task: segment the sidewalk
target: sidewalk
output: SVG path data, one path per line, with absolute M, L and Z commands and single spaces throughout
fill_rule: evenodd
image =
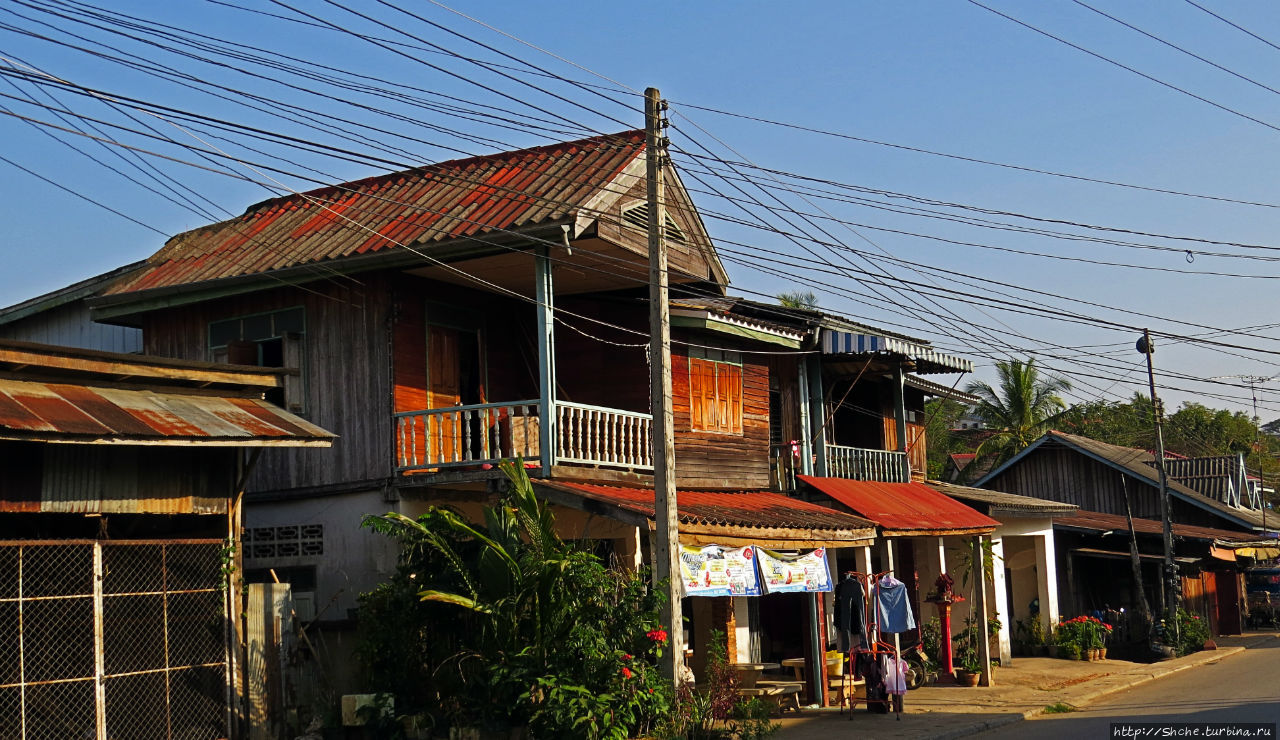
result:
M 955 685 L 926 687 L 907 693 L 902 716 L 870 714 L 862 707 L 842 713 L 837 709 L 812 709 L 781 719 L 782 728 L 775 737 L 779 740 L 829 740 L 835 734 L 847 734 L 851 731 L 874 738 L 958 738 L 1041 714 L 1046 706 L 1061 702 L 1079 707 L 1107 695 L 1186 669 L 1215 662 L 1279 637 L 1271 632 L 1217 639 L 1218 648 L 1151 665 L 1114 660 L 1089 662 L 1042 658 L 1015 658 L 1013 666 L 997 668 L 994 687 L 963 688 Z

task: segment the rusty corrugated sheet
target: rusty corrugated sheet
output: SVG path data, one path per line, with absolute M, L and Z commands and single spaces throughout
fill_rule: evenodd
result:
M 199 395 L 174 391 L 164 392 L 0 379 L 0 439 L 53 442 L 189 445 L 280 446 L 329 446 L 334 435 L 263 400 L 214 395 Z
M 263 272 L 396 248 L 397 244 L 429 243 L 528 226 L 567 217 L 621 172 L 644 149 L 644 132 L 634 131 L 512 152 L 447 162 L 320 189 L 259 204 L 240 217 L 177 235 L 147 261 L 146 267 L 111 286 L 104 295 L 120 294 Z
M 765 491 L 711 491 L 681 490 L 676 493 L 679 520 L 686 523 L 771 529 L 788 528 L 811 530 L 869 530 L 874 524 L 865 519 L 819 505 Z M 655 497 L 653 488 L 639 488 L 560 481 L 540 481 L 536 484 L 602 501 L 650 517 L 654 517 Z
M 1111 531 L 1124 534 L 1128 533 L 1128 520 L 1125 516 L 1082 510 L 1069 515 L 1054 517 L 1054 525 L 1058 526 L 1102 532 Z M 1172 532 L 1177 537 L 1202 540 L 1249 541 L 1257 539 L 1257 535 L 1253 533 L 1173 523 Z M 1136 533 L 1161 535 L 1163 531 L 1163 522 L 1147 519 L 1133 518 L 1133 528 Z
M 933 532 L 964 533 L 988 533 L 998 526 L 999 522 L 921 483 L 892 483 L 809 476 L 796 476 L 805 483 L 874 522 L 884 530 L 900 533 L 910 532 L 924 535 Z

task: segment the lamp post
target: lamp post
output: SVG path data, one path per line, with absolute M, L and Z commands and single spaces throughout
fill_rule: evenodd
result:
M 1150 392 L 1156 441 L 1156 465 L 1159 475 L 1161 513 L 1163 529 L 1162 535 L 1164 554 L 1162 580 L 1163 603 L 1165 608 L 1166 634 L 1176 646 L 1178 639 L 1177 610 L 1178 606 L 1178 590 L 1175 585 L 1179 570 L 1173 560 L 1173 550 L 1170 508 L 1162 431 L 1163 410 L 1156 393 L 1152 357 L 1155 348 L 1148 329 L 1144 329 L 1143 335 L 1136 344 L 1137 351 L 1146 356 Z

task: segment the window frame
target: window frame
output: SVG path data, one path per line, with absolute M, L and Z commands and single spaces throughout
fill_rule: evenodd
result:
M 300 414 L 306 414 L 306 371 L 305 340 L 307 333 L 307 315 L 304 305 L 294 305 L 276 309 L 245 314 L 209 321 L 206 327 L 206 344 L 209 360 L 213 362 L 230 362 L 229 351 L 232 343 L 254 343 L 256 351 L 256 361 L 252 364 L 262 367 L 272 367 L 263 364 L 263 345 L 268 342 L 281 340 L 281 369 L 296 370 L 296 374 L 290 373 L 284 376 L 281 407 L 290 412 Z M 267 335 L 245 338 L 245 321 L 268 317 L 269 329 Z M 236 339 L 215 344 L 215 326 L 238 322 Z M 300 318 L 299 329 L 286 328 L 282 330 L 277 328 L 275 316 L 296 311 Z M 291 362 L 291 358 L 296 361 L 296 368 Z
M 687 363 L 690 411 L 690 430 L 698 433 L 740 436 L 744 435 L 743 420 L 744 366 L 741 353 L 736 351 L 689 347 Z M 711 371 L 708 375 L 703 369 Z M 721 392 L 727 390 L 723 397 Z

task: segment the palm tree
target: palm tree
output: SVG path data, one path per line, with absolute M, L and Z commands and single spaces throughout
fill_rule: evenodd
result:
M 806 290 L 797 290 L 795 291 L 779 293 L 777 297 L 780 304 L 787 308 L 814 310 L 818 309 L 818 300 L 816 296 L 812 291 Z
M 1006 461 L 1044 434 L 1055 421 L 1066 411 L 1066 405 L 1058 394 L 1070 390 L 1070 384 L 1065 378 L 1041 377 L 1033 361 L 1010 360 L 996 363 L 999 380 L 999 392 L 985 382 L 975 381 L 966 386 L 967 392 L 980 398 L 975 411 L 991 429 L 991 434 L 977 447 L 977 456 L 991 461 L 982 468 L 990 470 Z

